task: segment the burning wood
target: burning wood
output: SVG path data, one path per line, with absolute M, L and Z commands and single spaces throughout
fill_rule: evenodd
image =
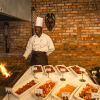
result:
M 8 73 L 7 69 L 6 69 L 4 64 L 0 64 L 0 71 L 2 74 L 2 75 L 6 77 L 6 78 L 11 76 L 13 74 L 9 72 Z

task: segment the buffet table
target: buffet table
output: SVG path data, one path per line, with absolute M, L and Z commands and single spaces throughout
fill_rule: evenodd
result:
M 78 76 L 74 75 L 70 70 L 69 73 L 64 73 L 63 76 L 60 74 L 59 73 L 57 70 L 53 73 L 50 73 L 48 78 L 48 76 L 45 72 L 37 73 L 36 73 L 34 78 L 34 75 L 32 71 L 32 65 L 23 75 L 17 82 L 14 86 L 14 87 L 18 87 L 19 85 L 20 84 L 24 82 L 30 78 L 32 79 L 36 79 L 37 80 L 41 83 L 46 80 L 51 79 L 49 80 L 53 80 L 57 82 L 57 84 L 46 100 L 59 100 L 53 96 L 53 93 L 56 89 L 57 91 L 57 85 L 59 88 L 59 85 L 66 83 L 72 84 L 78 87 L 79 87 L 85 82 L 82 82 L 79 80 L 83 77 L 82 76 Z M 31 90 L 28 94 L 20 98 L 19 98 L 12 93 L 11 94 L 7 94 L 3 99 L 4 100 L 41 100 L 41 97 L 40 99 L 37 97 L 33 95 L 32 94 Z M 93 83 L 91 79 L 89 78 L 88 74 L 84 74 L 83 78 L 87 81 L 86 82 Z M 65 81 L 61 81 L 60 78 L 63 77 L 67 80 Z M 77 100 L 73 95 L 71 99 L 72 100 Z

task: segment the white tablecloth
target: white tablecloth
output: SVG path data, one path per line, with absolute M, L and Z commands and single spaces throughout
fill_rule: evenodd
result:
M 57 81 L 58 84 L 63 84 L 64 82 L 69 83 L 76 84 L 74 85 L 79 86 L 84 82 L 80 82 L 79 80 L 81 77 L 80 75 L 79 77 L 74 75 L 72 72 L 65 73 L 64 72 L 63 77 L 66 78 L 66 81 L 61 81 L 60 78 L 62 77 L 61 74 L 60 75 L 57 71 L 54 73 L 49 74 L 49 79 L 53 79 L 51 80 Z M 10 96 L 6 95 L 3 99 L 3 100 L 42 100 L 36 97 L 32 96 L 31 91 L 30 93 L 23 97 L 19 98 L 15 96 L 12 94 L 8 95 Z M 23 75 L 17 82 L 14 86 L 14 87 L 18 87 L 17 86 L 30 78 L 33 78 L 34 80 L 34 75 L 33 74 L 31 68 L 31 66 Z M 35 76 L 38 77 L 39 82 L 40 81 L 45 81 L 43 80 L 48 79 L 47 75 L 43 73 L 37 73 Z M 52 97 L 53 90 L 52 92 L 46 100 L 57 100 L 53 95 Z M 86 81 L 86 82 L 93 83 L 91 80 L 88 76 L 88 74 L 87 76 L 85 73 L 84 78 Z M 74 97 L 74 95 L 71 100 L 76 100 Z M 9 96 L 9 99 L 8 98 Z

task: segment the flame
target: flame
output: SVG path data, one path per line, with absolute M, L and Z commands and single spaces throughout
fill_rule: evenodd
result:
M 7 69 L 6 69 L 4 64 L 0 64 L 0 70 L 3 75 L 3 76 L 8 77 L 10 76 L 10 73 L 8 73 Z

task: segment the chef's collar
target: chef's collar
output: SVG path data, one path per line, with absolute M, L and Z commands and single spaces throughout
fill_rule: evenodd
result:
M 42 37 L 43 36 L 43 32 L 40 37 L 39 36 L 35 34 L 34 36 L 39 38 Z

